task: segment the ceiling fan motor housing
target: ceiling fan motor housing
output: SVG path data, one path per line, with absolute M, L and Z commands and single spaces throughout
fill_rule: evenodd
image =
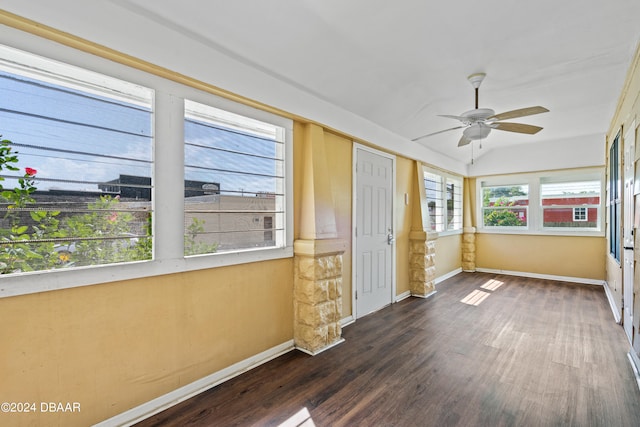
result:
M 460 117 L 464 117 L 463 123 L 467 125 L 471 125 L 472 124 L 486 121 L 490 117 L 495 116 L 495 111 L 491 109 L 487 108 L 479 108 L 462 113 Z

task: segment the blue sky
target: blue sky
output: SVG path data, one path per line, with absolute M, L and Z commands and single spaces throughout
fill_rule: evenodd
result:
M 116 179 L 120 174 L 152 176 L 153 131 L 152 104 L 146 106 L 113 99 L 68 87 L 46 83 L 0 71 L 0 134 L 17 144 L 25 144 L 29 147 L 17 147 L 21 168 L 30 167 L 38 170 L 36 185 L 41 190 L 54 189 L 97 190 L 97 183 Z M 275 192 L 277 187 L 274 178 L 248 175 L 243 172 L 274 175 L 275 142 L 267 138 L 222 129 L 209 123 L 188 120 L 185 124 L 185 164 L 199 166 L 207 169 L 186 167 L 186 179 L 220 183 L 222 191 L 250 191 Z M 16 182 L 8 178 L 4 183 L 5 188 L 13 186 Z M 220 149 L 215 151 L 197 146 L 214 147 Z M 149 100 L 154 97 L 150 91 Z M 224 171 L 207 170 L 220 169 Z

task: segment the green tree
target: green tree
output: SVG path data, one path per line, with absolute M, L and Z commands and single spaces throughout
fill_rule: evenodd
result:
M 491 209 L 484 209 L 484 226 L 522 226 L 526 225 L 525 221 L 521 219 L 515 211 L 511 207 L 515 206 L 515 202 L 505 197 L 499 197 L 494 203 Z M 488 203 L 483 205 L 488 206 Z
M 184 237 L 184 255 L 194 255 L 211 253 L 215 253 L 218 247 L 218 243 L 211 243 L 211 244 L 198 241 L 198 235 L 205 231 L 204 227 L 205 221 L 194 217 L 191 223 L 187 228 L 187 232 Z
M 492 198 L 506 197 L 508 198 L 518 196 L 526 195 L 527 193 L 523 191 L 520 186 L 512 186 L 510 187 L 490 187 L 484 189 L 484 193 L 485 197 Z
M 93 202 L 88 204 L 88 212 L 72 216 L 63 221 L 63 227 L 68 230 L 68 235 L 73 237 L 73 247 L 68 251 L 69 263 L 79 266 L 149 259 L 151 255 L 151 246 L 144 237 L 142 244 L 140 238 L 131 233 L 131 223 L 134 219 L 133 215 L 119 207 L 120 198 L 106 195 Z

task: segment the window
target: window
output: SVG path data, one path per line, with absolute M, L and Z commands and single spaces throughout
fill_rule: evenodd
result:
M 42 56 L 0 45 L 0 267 L 0 298 L 37 292 L 238 264 L 293 257 L 292 144 L 293 120 L 244 105 L 197 88 L 202 86 L 182 75 L 171 80 L 9 29 L 6 31 Z M 66 64 L 44 57 L 64 58 L 74 64 Z M 218 199 L 219 205 L 200 203 Z
M 619 145 L 620 133 L 617 134 L 609 150 L 609 169 L 608 192 L 609 224 L 609 253 L 620 263 L 621 229 L 622 225 L 621 220 L 621 202 L 620 189 L 621 185 L 620 178 Z
M 573 210 L 573 221 L 578 222 L 588 221 L 588 213 L 587 208 L 583 207 L 574 207 Z
M 424 181 L 425 191 L 429 213 L 429 229 L 438 232 L 457 231 L 462 229 L 462 179 L 446 173 L 426 168 L 424 168 Z
M 543 228 L 568 228 L 599 229 L 600 225 L 599 215 L 600 211 L 600 198 L 601 180 L 579 180 L 566 182 L 562 179 L 557 180 L 553 178 L 541 178 L 541 199 L 543 214 Z
M 602 233 L 602 221 L 603 201 L 601 196 L 603 185 L 603 172 L 601 168 L 575 169 L 577 170 L 511 175 L 479 179 L 478 198 L 482 200 L 481 206 L 478 210 L 478 220 L 480 231 L 489 232 L 564 234 L 582 233 L 588 235 L 595 233 Z
M 515 227 L 526 228 L 528 224 L 528 208 L 529 202 L 528 185 L 488 186 L 483 183 L 482 190 L 482 220 L 483 227 Z
M 284 245 L 284 145 L 285 129 L 281 126 L 232 113 L 210 106 L 185 100 L 185 255 L 226 252 L 254 248 L 280 246 Z
M 4 274 L 105 264 L 150 259 L 152 255 L 151 206 L 152 170 L 152 90 L 144 87 L 6 47 L 0 45 L 0 132 L 3 136 L 0 192 L 0 272 Z

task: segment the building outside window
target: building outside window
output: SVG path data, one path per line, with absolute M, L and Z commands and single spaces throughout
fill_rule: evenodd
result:
M 558 182 L 545 177 L 541 181 L 541 200 L 543 212 L 543 228 L 578 228 L 599 229 L 600 196 L 601 182 L 597 180 L 578 180 L 570 182 L 563 180 Z

